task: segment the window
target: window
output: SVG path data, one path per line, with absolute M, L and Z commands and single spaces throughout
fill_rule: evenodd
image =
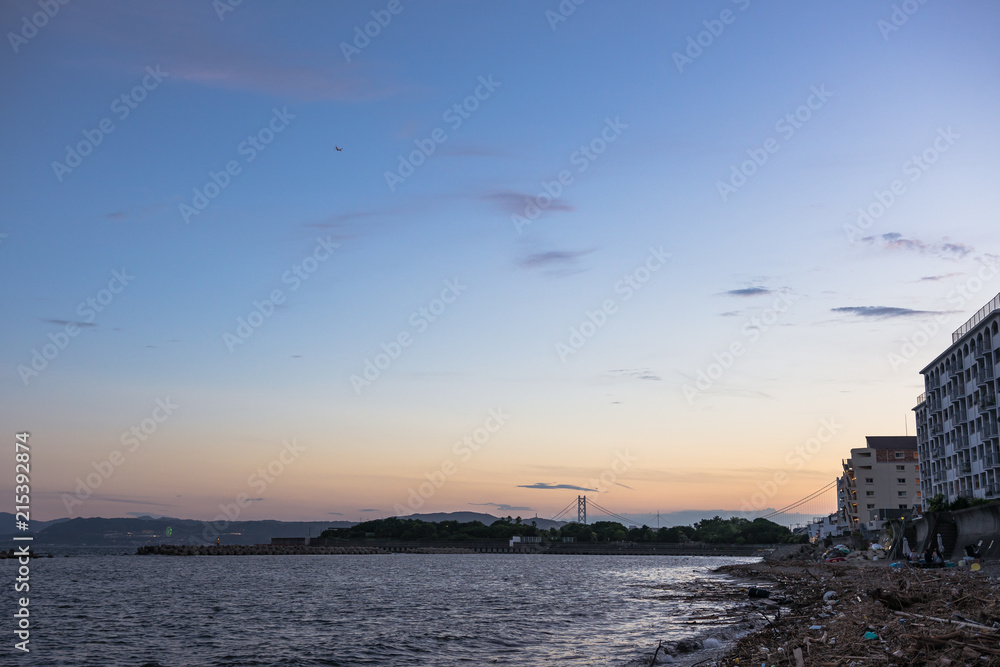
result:
M 908 509 L 908 505 L 906 504 L 900 504 L 899 507 L 899 509 Z
M 865 478 L 865 483 L 868 484 L 873 484 L 874 482 L 873 478 L 867 477 L 869 478 Z
M 895 456 L 896 459 L 902 459 L 906 456 L 904 452 L 895 452 L 894 456 Z
M 866 496 L 871 497 L 875 496 L 875 492 L 873 491 L 866 491 Z
M 906 497 L 907 495 L 907 491 L 898 491 L 897 494 L 898 497 Z
M 897 478 L 897 482 L 901 484 L 906 484 L 907 480 L 905 477 L 903 478 Z
M 896 471 L 905 471 L 905 465 L 896 465 Z
M 867 504 L 867 509 L 873 509 L 875 508 L 875 504 Z

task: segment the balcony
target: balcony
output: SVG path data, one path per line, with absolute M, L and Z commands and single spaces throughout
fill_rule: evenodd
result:
M 981 411 L 989 410 L 996 405 L 996 399 L 995 395 L 987 394 L 988 395 L 981 396 L 977 404 Z
M 992 454 L 988 454 L 983 457 L 984 467 L 988 468 L 994 466 L 994 458 Z
M 956 438 L 955 437 L 954 446 L 956 450 L 967 449 L 969 446 L 969 437 L 965 435 L 961 435 Z
M 932 448 L 931 449 L 931 457 L 937 459 L 944 458 L 944 450 L 943 446 L 937 446 Z
M 926 392 L 919 395 L 916 404 L 918 406 L 926 402 Z
M 971 473 L 971 462 L 960 462 L 957 467 L 960 473 L 965 474 Z
M 931 434 L 943 434 L 943 425 L 940 423 L 935 423 L 931 425 Z
M 995 497 L 1000 494 L 998 494 L 999 489 L 997 484 L 990 484 L 985 486 L 985 497 Z
M 989 421 L 985 421 L 982 426 L 981 431 L 981 439 L 986 439 L 991 438 L 998 437 L 998 425 L 994 422 Z
M 981 386 L 993 381 L 995 378 L 995 374 L 992 366 L 987 365 L 980 368 L 978 373 L 977 384 Z

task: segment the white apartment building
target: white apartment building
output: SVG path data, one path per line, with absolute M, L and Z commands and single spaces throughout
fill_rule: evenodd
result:
M 838 482 L 838 512 L 846 529 L 852 531 L 881 529 L 885 519 L 922 511 L 917 437 L 913 436 L 866 436 L 866 447 L 851 449 L 851 458 L 843 461 L 843 473 Z
M 952 334 L 952 344 L 920 372 L 924 377 L 925 393 L 920 396 L 915 407 L 919 456 L 924 468 L 921 484 L 923 496 L 927 500 L 941 493 L 950 502 L 958 498 L 1000 498 L 1000 441 L 998 437 L 997 396 L 997 378 L 1000 368 L 1000 293 Z

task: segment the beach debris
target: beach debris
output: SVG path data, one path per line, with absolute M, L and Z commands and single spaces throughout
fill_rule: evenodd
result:
M 770 591 L 767 589 L 759 587 L 750 587 L 748 590 L 748 597 L 753 598 L 768 598 L 770 595 Z
M 891 568 L 887 560 L 873 561 L 874 551 L 865 550 L 869 558 L 853 558 L 835 568 L 807 557 L 794 562 L 783 560 L 772 563 L 770 570 L 758 569 L 750 581 L 774 581 L 771 590 L 783 592 L 780 616 L 769 613 L 764 626 L 737 641 L 719 665 L 743 664 L 798 665 L 795 647 L 799 647 L 806 665 L 846 667 L 853 662 L 858 667 L 928 665 L 1000 665 L 1000 581 L 993 563 L 982 564 L 979 573 L 967 568 L 945 568 L 929 571 L 909 567 Z M 740 566 L 730 566 L 728 573 L 740 572 Z

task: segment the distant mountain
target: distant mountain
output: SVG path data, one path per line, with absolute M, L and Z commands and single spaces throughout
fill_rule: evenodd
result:
M 19 531 L 16 527 L 16 515 L 5 512 L 0 512 L 0 541 L 5 542 L 9 542 L 13 536 L 17 535 L 21 536 L 34 535 L 49 526 L 62 522 L 69 521 L 68 517 L 49 521 L 29 520 L 29 531 Z
M 214 544 L 217 539 L 223 544 L 269 544 L 272 537 L 295 537 L 316 536 L 328 528 L 348 527 L 355 524 L 347 521 L 299 522 L 287 522 L 272 520 L 221 522 L 217 524 L 195 520 L 145 516 L 134 518 L 79 518 L 53 522 L 35 535 L 35 544 L 75 546 L 137 546 L 149 544 Z
M 419 514 L 410 515 L 398 518 L 414 519 L 429 522 L 453 521 L 466 522 L 478 521 L 488 526 L 500 518 L 490 514 L 465 511 L 460 512 Z M 537 527 L 544 530 L 554 527 L 558 528 L 566 524 L 566 521 L 555 521 L 538 517 L 525 517 L 521 516 L 522 523 L 529 525 L 534 522 Z

